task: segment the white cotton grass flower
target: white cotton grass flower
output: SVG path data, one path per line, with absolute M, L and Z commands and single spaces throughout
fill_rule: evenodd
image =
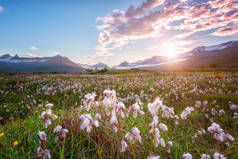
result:
M 236 112 L 234 112 L 234 116 L 233 117 L 234 119 L 238 119 L 238 113 Z
M 238 105 L 231 103 L 233 102 L 228 102 L 229 105 L 231 110 L 238 110 Z
M 226 157 L 223 157 L 225 156 L 217 152 L 216 151 L 213 155 L 213 158 L 216 159 L 226 159 Z
M 197 131 L 193 137 L 196 138 L 199 136 L 200 136 L 206 133 L 205 129 L 202 128 L 198 130 Z
M 50 159 L 51 157 L 50 151 L 48 150 L 44 150 L 39 146 L 37 149 L 37 153 L 38 157 L 42 157 L 44 159 Z
M 101 120 L 101 115 L 98 113 L 95 114 L 95 119 L 97 120 Z
M 140 135 L 140 131 L 137 127 L 133 127 L 130 131 L 126 133 L 125 138 L 130 141 L 131 141 L 132 145 L 133 144 L 137 141 L 140 143 L 142 142 L 142 139 Z
M 44 120 L 44 127 L 47 128 L 48 128 L 49 124 L 50 126 L 52 122 L 50 121 L 52 120 L 56 120 L 57 118 L 57 116 L 56 115 L 52 113 L 51 109 L 50 108 L 47 110 L 42 112 L 39 118 L 45 119 Z
M 214 108 L 211 109 L 211 114 L 215 116 L 217 113 L 216 109 Z
M 128 147 L 127 143 L 123 140 L 121 140 L 121 147 L 120 151 L 121 153 L 125 152 L 127 147 Z
M 179 123 L 179 117 L 176 115 L 174 115 L 173 119 L 175 120 L 175 124 L 178 125 Z
M 59 125 L 55 127 L 53 132 L 58 134 L 59 135 L 55 138 L 55 142 L 57 142 L 59 138 L 65 138 L 67 133 L 69 132 L 68 129 L 63 129 L 62 126 Z
M 38 133 L 38 137 L 41 143 L 46 143 L 47 137 L 44 131 L 39 131 Z
M 230 141 L 234 141 L 234 138 L 229 134 L 225 134 L 224 130 L 216 123 L 211 123 L 213 124 L 209 127 L 208 128 L 208 132 L 209 132 L 214 135 L 212 136 L 217 140 L 221 142 L 223 142 L 227 139 L 232 140 Z
M 160 156 L 158 156 L 150 155 L 152 156 L 148 156 L 147 159 L 160 159 Z
M 84 96 L 85 99 L 83 101 L 83 105 L 88 112 L 92 107 L 97 107 L 98 106 L 98 102 L 96 101 L 95 100 L 96 94 L 94 91 L 93 93 L 89 93 Z
M 159 108 L 163 106 L 163 105 L 161 100 L 158 96 L 153 103 L 149 103 L 147 107 L 148 107 L 148 109 L 152 116 L 153 116 L 157 115 Z
M 120 114 L 123 119 L 125 116 L 124 112 L 123 112 L 126 108 L 124 104 L 125 103 L 120 102 L 116 104 L 115 109 L 116 113 Z
M 163 138 L 160 138 L 160 144 L 162 147 L 166 147 L 166 146 L 165 142 Z
M 104 90 L 103 94 L 104 96 L 104 100 L 103 98 L 102 104 L 107 107 L 114 107 L 115 106 L 117 101 L 116 92 L 115 90 Z
M 117 124 L 118 123 L 116 115 L 115 110 L 112 110 L 110 122 L 112 124 Z
M 116 124 L 118 124 L 118 120 L 117 119 L 115 110 L 112 110 L 112 114 L 111 112 L 112 115 L 110 120 L 110 124 L 113 126 L 114 132 L 117 132 L 117 129 Z
M 82 130 L 86 129 L 86 130 L 88 133 L 91 132 L 92 127 L 94 124 L 97 128 L 99 125 L 99 123 L 97 119 L 93 119 L 91 115 L 92 114 L 83 114 L 81 115 L 80 116 L 80 120 L 81 120 L 83 121 L 80 126 L 81 131 Z
M 168 131 L 168 129 L 166 125 L 162 123 L 160 123 L 159 126 L 160 130 L 164 131 Z
M 219 111 L 219 116 L 223 115 L 224 113 L 225 115 L 225 111 L 222 109 L 220 110 Z
M 130 105 L 129 112 L 132 112 L 133 113 L 133 117 L 136 118 L 139 112 L 141 115 L 144 115 L 144 112 L 141 110 L 140 109 L 139 105 L 136 101 L 136 103 L 131 106 Z
M 156 128 L 154 129 L 155 139 L 155 147 L 157 148 L 160 143 L 160 132 L 158 128 Z
M 154 142 L 156 149 L 160 144 L 162 147 L 166 147 L 166 145 L 164 139 L 160 137 L 160 132 L 158 128 L 156 128 L 154 129 L 154 133 L 155 141 L 154 139 L 155 143 Z
M 204 100 L 203 103 L 204 106 L 207 106 L 208 105 L 208 101 L 206 100 Z
M 192 155 L 189 153 L 184 153 L 182 159 L 192 159 Z
M 56 133 L 60 133 L 62 130 L 62 126 L 59 125 L 55 127 L 53 132 Z
M 173 142 L 172 141 L 168 141 L 167 144 L 167 152 L 170 153 L 171 151 L 171 147 L 173 146 Z
M 154 117 L 153 115 L 153 120 L 149 125 L 149 132 L 150 134 L 154 132 L 154 130 L 158 123 L 158 117 L 156 114 Z
M 201 101 L 196 101 L 195 103 L 195 107 L 200 108 L 201 104 L 202 104 Z
M 202 154 L 201 159 L 211 159 L 210 155 L 206 154 Z
M 61 134 L 63 138 L 65 138 L 67 133 L 69 132 L 68 129 L 62 129 Z
M 174 108 L 165 106 L 164 104 L 162 107 L 162 118 L 168 118 L 166 119 L 172 118 L 170 119 L 174 118 L 174 114 L 175 114 L 174 112 Z
M 44 106 L 47 107 L 49 109 L 51 109 L 54 105 L 51 103 L 49 103 Z
M 194 112 L 194 108 L 192 107 L 186 107 L 184 111 L 182 112 L 180 116 L 182 120 L 183 119 L 187 119 L 187 115 L 189 115 L 193 110 Z

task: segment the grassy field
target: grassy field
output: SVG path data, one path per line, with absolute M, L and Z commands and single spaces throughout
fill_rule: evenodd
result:
M 196 159 L 209 154 L 212 159 L 223 155 L 227 158 L 238 159 L 238 72 L 201 72 L 197 71 L 189 72 L 167 72 L 127 71 L 111 72 L 104 74 L 34 74 L 0 75 L 0 158 L 24 159 L 29 158 L 76 158 L 142 158 L 183 159 L 189 159 L 190 155 Z

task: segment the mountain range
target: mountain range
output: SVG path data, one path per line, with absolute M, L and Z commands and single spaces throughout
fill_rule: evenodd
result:
M 147 69 L 174 68 L 193 68 L 203 66 L 207 66 L 214 63 L 222 67 L 238 67 L 238 41 L 229 41 L 221 44 L 209 46 L 203 46 L 195 48 L 187 53 L 179 54 L 176 58 L 172 58 L 165 56 L 155 56 L 146 59 L 133 62 L 129 62 L 125 61 L 116 66 L 110 67 L 103 63 L 99 63 L 94 65 L 90 65 L 78 63 L 76 63 L 65 57 L 58 55 L 51 57 L 36 57 L 32 58 L 24 57 L 19 57 L 18 55 L 12 56 L 9 54 L 7 54 L 0 56 L 0 73 L 8 73 L 31 72 L 57 72 L 62 73 L 67 72 L 71 73 L 76 72 L 84 72 L 88 69 L 105 69 L 103 68 L 112 69 L 130 69 L 134 68 Z
M 115 69 L 129 69 L 133 68 L 150 69 L 171 68 L 194 68 L 204 66 L 208 66 L 212 64 L 215 64 L 221 67 L 238 67 L 238 41 L 229 41 L 224 43 L 216 45 L 208 46 L 203 46 L 195 48 L 188 52 L 181 54 L 177 55 L 176 58 L 173 58 L 165 56 L 154 56 L 150 58 L 144 59 L 146 60 L 141 60 L 130 63 L 126 61 L 123 62 L 118 65 L 113 67 Z
M 0 57 L 0 72 L 3 73 L 11 73 L 30 72 L 61 72 L 59 73 L 67 72 L 71 72 L 69 73 L 76 72 L 82 72 L 86 70 L 81 66 L 82 65 L 77 64 L 70 60 L 66 57 L 61 57 L 63 56 L 58 55 L 51 57 L 34 57 L 36 58 L 19 57 L 18 55 L 12 56 L 10 54 L 6 54 L 1 56 Z

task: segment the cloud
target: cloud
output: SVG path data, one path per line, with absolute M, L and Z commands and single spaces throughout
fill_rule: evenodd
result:
M 1 5 L 0 8 L 0 12 L 3 12 L 4 9 Z
M 131 7 L 127 10 L 126 15 L 128 17 L 133 17 L 138 15 L 143 14 L 147 11 L 149 11 L 164 3 L 165 0 L 147 0 L 147 1 L 142 3 L 139 7 L 129 6 Z
M 35 51 L 40 50 L 35 46 L 30 46 L 29 49 Z
M 156 50 L 160 47 L 156 46 L 152 46 L 154 47 L 148 47 L 147 50 Z
M 213 35 L 218 36 L 227 36 L 236 35 L 234 34 L 238 35 L 238 23 L 235 24 L 231 26 L 223 27 L 219 29 L 215 32 L 214 31 Z
M 194 0 L 193 3 L 187 3 L 192 0 L 169 1 L 163 0 L 147 0 L 137 7 L 131 5 L 126 11 L 114 10 L 111 14 L 107 14 L 105 17 L 101 17 L 97 18 L 97 21 L 101 21 L 102 25 L 96 27 L 101 31 L 98 36 L 98 44 L 96 48 L 96 51 L 99 56 L 105 56 L 110 55 L 110 50 L 121 47 L 128 43 L 129 41 L 152 37 L 157 37 L 161 35 L 163 30 L 175 30 L 179 32 L 179 34 L 173 36 L 181 39 L 190 35 L 196 32 L 203 31 L 220 28 L 226 29 L 228 31 L 222 30 L 218 30 L 217 34 L 222 33 L 232 34 L 236 28 L 235 26 L 226 28 L 229 23 L 234 22 L 232 23 L 238 22 L 238 5 L 237 0 L 216 0 L 205 2 L 198 3 L 198 2 Z M 171 23 L 176 21 L 182 21 L 178 24 L 174 25 L 175 24 Z
M 93 54 L 89 55 L 78 58 L 79 59 L 79 63 L 84 64 L 93 65 L 99 63 L 105 63 L 106 60 L 108 60 L 108 56 L 100 56 L 96 54 Z
M 42 57 L 31 53 L 28 53 L 25 55 L 31 58 Z
M 57 51 L 52 52 L 53 55 L 60 55 L 61 53 Z

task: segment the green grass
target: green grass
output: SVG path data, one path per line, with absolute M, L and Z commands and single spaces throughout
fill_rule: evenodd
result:
M 224 78 L 219 77 L 219 72 L 201 72 L 197 71 L 191 72 L 168 72 L 130 71 L 118 70 L 120 71 L 108 71 L 102 75 L 98 74 L 90 75 L 85 74 L 81 76 L 77 74 L 71 75 L 36 74 L 14 75 L 1 75 L 0 82 L 0 115 L 3 119 L 0 122 L 0 133 L 5 133 L 0 139 L 0 158 L 15 158 L 13 159 L 37 158 L 36 150 L 40 143 L 37 135 L 38 131 L 44 131 L 47 135 L 47 141 L 44 148 L 49 150 L 53 158 L 68 158 L 72 159 L 83 158 L 146 158 L 152 154 L 158 155 L 162 158 L 180 159 L 187 152 L 193 155 L 193 158 L 200 158 L 203 153 L 212 155 L 216 151 L 224 155 L 228 158 L 238 158 L 238 130 L 237 119 L 233 118 L 235 110 L 230 110 L 228 101 L 238 105 L 238 74 L 235 72 L 223 72 Z M 83 105 L 84 95 L 95 91 L 97 95 L 96 100 L 100 102 L 103 98 L 103 91 L 106 89 L 115 89 L 119 101 L 121 99 L 128 109 L 139 98 L 143 104 L 143 110 L 146 115 L 139 115 L 134 119 L 130 113 L 127 118 L 122 118 L 117 114 L 118 124 L 118 131 L 116 134 L 110 124 L 110 117 L 103 117 L 98 128 L 94 127 L 90 133 L 80 130 L 81 121 L 79 119 L 79 115 L 83 113 L 91 113 L 94 117 L 95 113 L 100 112 L 103 116 L 103 109 L 93 108 L 88 112 L 84 110 L 80 113 L 76 111 Z M 173 107 L 176 115 L 180 116 L 181 112 L 187 107 L 194 107 L 195 110 L 184 120 L 179 119 L 179 124 L 176 125 L 174 119 L 168 119 L 162 118 L 160 110 L 158 114 L 159 122 L 168 125 L 168 132 L 161 132 L 160 135 L 164 138 L 165 142 L 172 141 L 173 145 L 169 154 L 166 149 L 160 146 L 155 148 L 153 144 L 154 138 L 148 132 L 149 125 L 153 120 L 147 108 L 148 103 L 155 101 L 156 97 L 160 97 L 165 105 L 169 107 Z M 207 132 L 203 135 L 193 139 L 194 134 L 201 128 L 206 130 L 212 123 L 209 119 L 205 118 L 205 114 L 209 114 L 210 117 L 223 128 L 225 132 L 231 134 L 235 139 L 235 141 L 230 141 L 228 146 L 224 143 L 220 143 L 215 140 L 212 135 Z M 125 135 L 134 125 L 140 130 L 140 134 L 142 138 L 142 143 L 137 142 L 134 144 L 129 143 L 126 152 L 120 154 L 121 140 L 125 139 Z M 44 121 L 38 118 L 43 110 L 47 109 L 44 107 L 47 102 L 55 104 L 51 111 L 59 117 L 47 128 L 44 128 Z M 56 125 L 61 125 L 69 130 L 66 138 L 56 143 L 54 140 L 56 136 L 53 132 Z M 208 101 L 206 108 L 203 112 L 203 105 L 199 108 L 195 107 L 195 100 L 204 101 Z M 218 111 L 222 109 L 227 113 L 220 116 L 211 114 L 212 107 Z M 14 146 L 13 141 L 18 141 L 18 145 Z M 197 92 L 190 92 L 196 87 Z M 220 88 L 223 93 L 219 93 Z M 215 104 L 211 103 L 216 100 Z

